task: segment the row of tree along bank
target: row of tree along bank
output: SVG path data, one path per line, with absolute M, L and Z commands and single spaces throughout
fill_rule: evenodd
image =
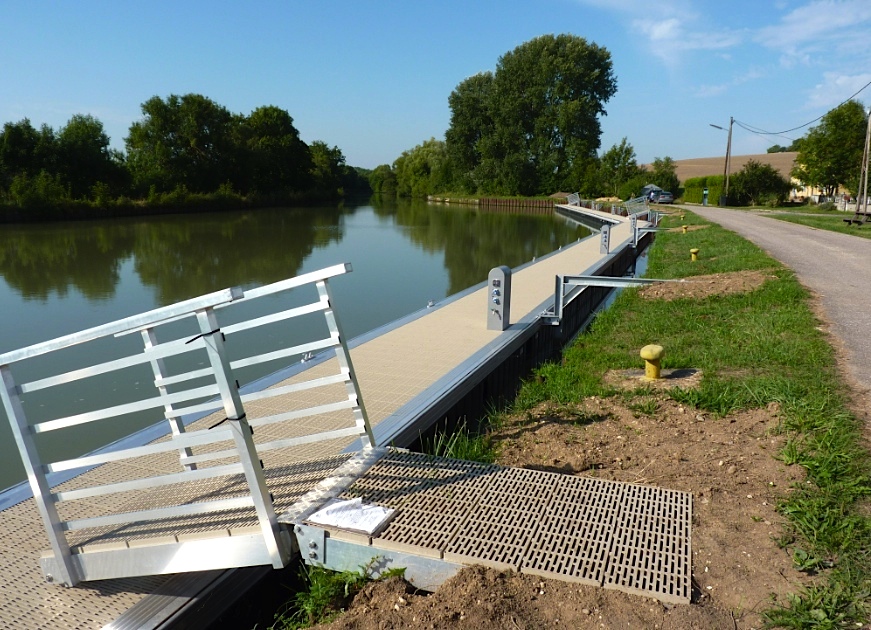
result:
M 640 166 L 627 138 L 599 155 L 601 128 L 599 119 L 618 87 L 609 51 L 572 34 L 536 37 L 500 57 L 493 72 L 483 72 L 461 81 L 447 98 L 452 116 L 443 140 L 431 139 L 402 153 L 391 165 L 383 164 L 370 171 L 348 166 L 340 149 L 319 141 L 303 143 L 289 113 L 275 106 L 263 106 L 246 115 L 233 113 L 201 94 L 151 98 L 142 104 L 142 119 L 131 124 L 123 152 L 111 149 L 101 122 L 89 115 L 76 115 L 58 132 L 46 125 L 37 130 L 28 119 L 4 125 L 0 137 L 0 215 L 10 220 L 36 220 L 246 206 L 289 205 L 370 193 L 411 197 L 535 197 L 562 191 L 579 192 L 583 198 L 635 197 L 647 183 L 700 203 L 705 187 L 709 190 L 708 200 L 718 199 L 724 183 L 714 176 L 680 185 L 672 157 L 657 158 L 649 166 Z M 822 117 L 821 124 L 795 143 L 799 164 L 790 174 L 804 184 L 832 191 L 840 187 L 857 194 L 866 118 L 862 104 L 850 100 Z M 729 203 L 782 203 L 791 187 L 786 179 L 769 166 L 753 162 L 734 178 L 729 188 Z
M 75 115 L 57 132 L 46 124 L 37 130 L 28 119 L 5 123 L 0 134 L 0 214 L 7 220 L 36 220 L 91 217 L 246 206 L 261 206 L 335 200 L 346 194 L 370 193 L 367 172 L 347 166 L 341 150 L 319 141 L 303 143 L 289 113 L 275 106 L 259 107 L 248 115 L 236 114 L 200 94 L 162 98 L 155 96 L 142 104 L 143 118 L 131 125 L 123 153 L 113 149 L 100 121 L 89 115 Z

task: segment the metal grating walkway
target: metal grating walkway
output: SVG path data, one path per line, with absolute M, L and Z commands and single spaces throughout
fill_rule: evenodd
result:
M 397 509 L 394 517 L 381 533 L 367 541 L 371 546 L 461 564 L 479 564 L 552 578 L 615 589 L 674 603 L 689 603 L 691 594 L 691 543 L 692 497 L 689 493 L 632 484 L 525 469 L 507 468 L 404 452 L 390 451 L 338 497 L 357 498 Z

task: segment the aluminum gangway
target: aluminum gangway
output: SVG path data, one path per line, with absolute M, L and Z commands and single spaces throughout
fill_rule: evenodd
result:
M 347 263 L 254 289 L 227 289 L 0 355 L 1 396 L 51 548 L 40 559 L 47 581 L 72 586 L 84 581 L 262 565 L 282 568 L 290 562 L 294 542 L 277 519 L 276 498 L 269 492 L 282 478 L 281 458 L 272 456 L 284 450 L 358 438 L 365 447 L 375 443 L 347 346 L 334 307 L 328 280 L 352 270 Z M 73 443 L 75 432 L 87 427 L 92 431 L 142 411 L 160 413 L 170 427 L 165 438 L 146 444 L 130 446 L 123 441 L 87 455 L 46 462 L 40 441 L 53 434 Z M 99 378 L 134 380 L 149 387 L 127 392 L 132 399 L 107 405 L 99 395 L 93 408 L 34 422 L 28 416 L 48 390 L 63 390 Z M 333 349 L 337 359 L 323 364 L 333 369 L 245 394 L 238 375 L 253 366 L 264 366 Z M 66 349 L 84 344 L 101 344 L 118 350 L 115 359 L 69 368 Z M 287 335 L 286 326 L 303 318 L 318 320 L 313 333 L 302 342 Z M 244 334 L 272 335 L 276 349 L 256 354 Z M 28 381 L 26 364 L 40 357 L 53 373 Z M 190 424 L 217 411 L 226 418 L 205 427 Z M 287 300 L 282 298 L 303 287 L 315 298 Z M 257 316 L 246 304 L 258 300 Z M 328 463 L 338 466 L 344 458 L 334 456 Z M 142 344 L 130 343 L 139 334 Z

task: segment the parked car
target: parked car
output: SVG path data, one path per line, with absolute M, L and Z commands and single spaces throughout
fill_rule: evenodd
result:
M 668 191 L 660 191 L 655 195 L 654 202 L 662 204 L 668 203 L 674 203 L 674 198 L 672 193 Z

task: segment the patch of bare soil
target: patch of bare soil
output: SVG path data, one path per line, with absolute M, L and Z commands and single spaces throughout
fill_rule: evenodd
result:
M 653 485 L 690 492 L 694 495 L 693 550 L 694 597 L 691 605 L 667 605 L 658 601 L 624 593 L 480 567 L 466 568 L 432 594 L 410 592 L 400 579 L 369 585 L 354 601 L 348 613 L 327 627 L 332 629 L 425 628 L 761 628 L 760 611 L 794 591 L 807 577 L 793 568 L 790 555 L 776 544 L 783 521 L 774 508 L 791 484 L 800 481 L 800 468 L 788 467 L 775 458 L 784 438 L 775 434 L 779 422 L 777 405 L 716 419 L 685 407 L 658 393 L 624 402 L 622 398 L 591 398 L 576 406 L 556 408 L 545 405 L 526 415 L 510 418 L 494 436 L 503 442 L 498 464 Z
M 747 270 L 743 271 L 689 277 L 678 281 L 659 283 L 645 287 L 639 291 L 640 295 L 649 299 L 657 299 L 672 300 L 686 298 L 703 298 L 712 295 L 724 295 L 752 291 L 759 287 L 767 280 L 775 277 L 773 273 L 759 270 Z
M 659 387 L 646 388 L 653 393 L 602 398 L 592 397 L 577 405 L 560 407 L 544 405 L 530 412 L 508 418 L 493 437 L 502 444 L 497 464 L 652 485 L 689 492 L 694 496 L 692 541 L 694 594 L 691 605 L 673 605 L 625 593 L 481 567 L 467 567 L 433 593 L 412 592 L 406 583 L 396 578 L 368 585 L 355 599 L 347 613 L 325 628 L 371 630 L 391 628 L 438 629 L 643 628 L 749 629 L 762 627 L 760 611 L 784 599 L 810 578 L 794 569 L 789 552 L 777 546 L 784 519 L 774 509 L 779 498 L 787 493 L 790 485 L 802 481 L 802 469 L 787 466 L 775 458 L 785 439 L 778 434 L 779 412 L 777 405 L 717 418 L 687 408 L 669 398 Z M 755 271 L 698 277 L 687 283 L 670 283 L 643 289 L 647 296 L 668 299 L 747 291 L 760 286 L 771 274 Z M 616 372 L 606 377 L 630 390 L 643 385 L 636 373 Z M 700 375 L 690 370 L 661 381 L 670 385 L 694 386 Z

